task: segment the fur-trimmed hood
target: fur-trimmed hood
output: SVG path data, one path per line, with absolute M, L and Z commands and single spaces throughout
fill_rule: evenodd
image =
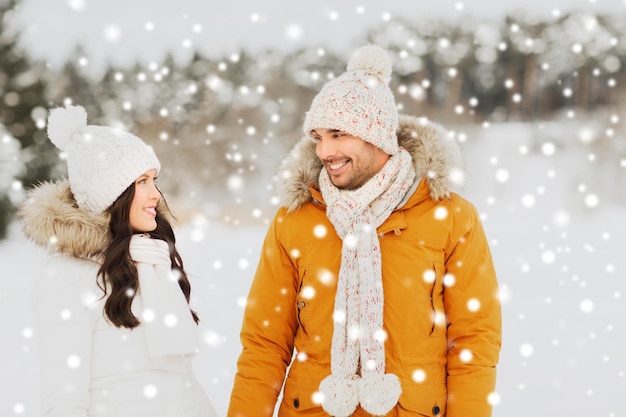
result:
M 46 248 L 49 252 L 64 254 L 80 258 L 90 258 L 102 254 L 110 241 L 109 227 L 110 217 L 106 211 L 98 215 L 79 208 L 72 193 L 67 179 L 50 182 L 45 182 L 38 185 L 28 192 L 28 198 L 20 207 L 17 214 L 22 223 L 22 228 L 25 235 L 39 246 Z
M 447 136 L 447 131 L 442 127 L 432 122 L 427 119 L 405 115 L 399 115 L 399 127 L 397 131 L 398 143 L 411 154 L 416 174 L 416 180 L 425 180 L 429 188 L 431 198 L 438 201 L 449 196 L 451 192 L 461 184 L 464 177 L 460 150 L 456 142 Z M 293 148 L 282 163 L 277 179 L 277 188 L 280 204 L 292 212 L 313 199 L 310 187 L 319 188 L 318 177 L 323 165 L 316 154 L 316 144 L 308 137 L 303 137 Z

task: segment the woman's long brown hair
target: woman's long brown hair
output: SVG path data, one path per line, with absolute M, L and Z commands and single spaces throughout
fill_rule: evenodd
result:
M 140 320 L 134 315 L 131 309 L 132 302 L 138 289 L 138 274 L 134 263 L 131 258 L 129 248 L 131 238 L 135 233 L 130 224 L 129 213 L 135 190 L 134 182 L 124 192 L 108 209 L 111 218 L 109 227 L 111 235 L 111 241 L 104 254 L 104 260 L 98 272 L 98 286 L 103 290 L 105 297 L 109 293 L 104 308 L 105 315 L 109 321 L 117 327 L 134 328 L 141 324 Z M 161 202 L 157 208 L 156 222 L 158 227 L 149 233 L 151 238 L 166 241 L 169 247 L 171 263 L 171 268 L 179 274 L 178 283 L 188 303 L 190 299 L 191 286 L 183 266 L 183 262 L 175 246 L 175 237 L 172 227 L 160 210 L 164 207 L 169 213 L 169 208 L 161 194 Z M 190 309 L 194 320 L 197 324 L 199 320 L 197 313 Z

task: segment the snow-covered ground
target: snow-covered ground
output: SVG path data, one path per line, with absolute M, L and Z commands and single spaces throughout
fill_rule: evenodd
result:
M 626 417 L 626 273 L 626 207 L 611 203 L 611 190 L 619 181 L 593 181 L 606 166 L 593 158 L 580 146 L 563 146 L 550 139 L 549 125 L 540 130 L 534 125 L 505 124 L 482 130 L 469 130 L 462 146 L 468 170 L 466 186 L 463 193 L 481 210 L 497 267 L 503 302 L 504 337 L 497 387 L 499 400 L 493 417 L 562 416 Z M 239 349 L 238 335 L 245 297 L 254 272 L 266 226 L 233 226 L 213 220 L 183 224 L 178 231 L 179 246 L 193 285 L 193 305 L 201 317 L 200 331 L 205 348 L 195 361 L 197 374 L 219 414 L 225 416 Z M 36 340 L 29 308 L 29 293 L 34 277 L 39 274 L 41 253 L 22 237 L 18 225 L 14 223 L 9 239 L 0 243 L 0 327 L 2 334 L 0 353 L 0 416 L 39 416 Z M 555 138 L 563 137 L 568 129 L 573 137 L 576 127 L 557 125 Z

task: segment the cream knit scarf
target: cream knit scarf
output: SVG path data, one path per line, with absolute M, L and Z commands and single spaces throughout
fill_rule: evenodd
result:
M 191 313 L 190 308 L 178 283 L 178 277 L 172 272 L 168 246 L 165 241 L 135 234 L 131 239 L 129 248 L 131 257 L 137 268 L 139 283 L 139 293 L 135 300 L 139 309 L 139 317 L 145 330 L 147 347 L 149 356 L 153 358 L 160 358 L 172 355 L 193 355 L 199 351 L 196 326 Z
M 379 173 L 357 190 L 341 190 L 333 185 L 326 170 L 322 168 L 319 178 L 320 188 L 327 207 L 326 213 L 343 242 L 341 263 L 337 286 L 334 310 L 334 327 L 331 351 L 331 374 L 321 382 L 319 389 L 323 397 L 322 406 L 327 413 L 336 417 L 350 416 L 359 404 L 372 415 L 385 415 L 395 406 L 401 393 L 399 378 L 393 374 L 385 374 L 385 360 L 384 343 L 386 336 L 383 326 L 383 310 L 384 298 L 382 282 L 381 256 L 377 228 L 385 221 L 400 202 L 412 185 L 415 175 L 410 154 L 403 148 L 390 158 Z

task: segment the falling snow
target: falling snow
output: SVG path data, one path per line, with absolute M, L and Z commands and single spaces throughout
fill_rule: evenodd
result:
M 626 286 L 622 278 L 626 267 L 622 249 L 626 246 L 626 235 L 619 229 L 626 215 L 626 208 L 602 203 L 590 208 L 578 195 L 579 191 L 565 192 L 581 172 L 571 169 L 573 155 L 516 152 L 521 145 L 529 145 L 536 135 L 533 125 L 491 125 L 463 148 L 470 180 L 464 192 L 487 217 L 485 226 L 488 237 L 498 242 L 492 248 L 500 283 L 500 298 L 503 304 L 504 335 L 497 389 L 488 399 L 495 407 L 494 416 L 526 416 L 538 404 L 559 403 L 560 410 L 618 417 L 625 415 L 618 395 L 626 389 L 626 361 L 622 351 L 626 321 L 623 311 Z M 198 218 L 177 230 L 181 251 L 193 285 L 192 304 L 201 317 L 200 331 L 203 351 L 195 361 L 198 375 L 218 411 L 225 412 L 239 347 L 238 333 L 247 291 L 259 253 L 266 226 L 235 226 Z M 9 342 L 3 346 L 10 382 L 0 404 L 9 415 L 31 415 L 39 402 L 31 384 L 36 380 L 36 335 L 28 307 L 28 293 L 33 277 L 38 274 L 40 252 L 34 251 L 14 226 L 9 240 L 0 244 L 0 253 L 8 276 L 21 276 L 20 281 L 0 284 L 0 316 Z M 535 188 L 542 183 L 546 192 L 536 195 L 534 205 L 523 204 L 524 190 Z M 509 174 L 508 182 L 502 183 L 496 174 L 504 163 Z M 472 298 L 465 306 L 472 311 L 480 312 L 480 301 Z M 415 370 L 412 377 L 418 383 L 427 377 L 423 371 Z M 67 366 L 80 366 L 80 357 L 68 356 Z M 320 238 L 329 232 L 319 225 L 311 233 Z M 445 286 L 456 285 L 455 278 L 449 274 L 444 280 Z M 462 351 L 461 360 L 472 361 L 472 351 Z M 334 277 L 329 270 L 320 278 L 329 283 Z M 145 387 L 145 396 L 157 395 L 153 387 Z M 303 297 L 314 298 L 313 290 L 304 289 Z M 497 155 L 498 163 L 489 163 L 490 155 Z M 72 312 L 65 310 L 59 313 L 68 319 Z M 423 280 L 432 280 L 431 276 L 424 274 Z M 550 169 L 558 175 L 545 175 Z M 335 320 L 342 320 L 336 311 Z
M 505 122 L 496 108 L 490 121 L 466 122 L 484 103 L 480 97 L 470 97 L 432 115 L 434 121 L 451 120 L 449 139 L 460 144 L 467 172 L 453 171 L 448 175 L 480 212 L 493 254 L 500 285 L 498 296 L 503 306 L 503 343 L 496 390 L 485 400 L 494 406 L 494 417 L 523 417 L 549 410 L 556 415 L 584 415 L 626 417 L 626 357 L 623 353 L 626 336 L 626 225 L 626 132 L 624 116 L 612 108 L 587 114 L 567 105 L 552 121 L 516 122 L 515 115 Z M 292 97 L 270 97 L 271 81 L 261 76 L 267 66 L 276 66 L 270 53 L 255 63 L 224 39 L 225 58 L 197 79 L 174 79 L 175 73 L 156 55 L 140 54 L 145 64 L 138 72 L 117 72 L 111 76 L 115 82 L 136 86 L 137 96 L 121 97 L 120 104 L 103 103 L 114 122 L 125 128 L 121 113 L 132 114 L 156 100 L 158 83 L 176 82 L 178 88 L 168 92 L 168 103 L 150 110 L 164 122 L 181 123 L 181 113 L 205 88 L 213 92 L 213 106 L 260 109 L 262 119 L 240 117 L 225 123 L 204 122 L 199 128 L 203 146 L 216 150 L 211 156 L 233 169 L 220 177 L 221 194 L 194 188 L 193 178 L 207 175 L 207 167 L 165 171 L 161 177 L 186 175 L 170 204 L 183 208 L 177 239 L 192 286 L 191 305 L 201 318 L 199 331 L 202 348 L 193 365 L 219 415 L 225 414 L 240 348 L 238 335 L 246 299 L 268 222 L 276 207 L 271 178 L 285 149 L 278 145 L 271 127 L 293 122 L 302 115 L 290 113 L 295 106 Z M 558 98 L 570 104 L 576 97 L 575 77 L 559 80 L 563 71 L 587 57 L 595 62 L 589 76 L 613 93 L 623 80 L 625 36 L 611 32 L 587 11 L 565 16 L 564 10 L 550 6 L 544 16 L 561 24 L 547 27 L 539 38 L 533 25 L 510 24 L 504 34 L 497 25 L 482 21 L 471 30 L 472 42 L 437 32 L 436 24 L 423 25 L 423 40 L 395 21 L 395 13 L 362 5 L 324 9 L 310 19 L 289 18 L 277 25 L 271 12 L 261 5 L 244 13 L 237 27 L 250 27 L 252 33 L 273 32 L 283 47 L 297 48 L 325 31 L 330 33 L 349 22 L 384 24 L 371 37 L 378 42 L 397 45 L 394 74 L 414 78 L 398 80 L 394 94 L 405 102 L 420 105 L 439 90 L 437 80 L 420 76 L 430 52 L 445 69 L 440 75 L 450 82 L 460 80 L 470 47 L 476 64 L 489 69 L 502 55 L 514 50 L 537 54 L 540 83 L 554 83 Z M 34 279 L 42 273 L 42 252 L 27 243 L 14 221 L 7 240 L 0 241 L 0 255 L 4 279 L 0 281 L 0 322 L 3 332 L 0 416 L 38 416 L 37 332 L 33 328 L 30 293 Z M 150 46 L 157 45 L 170 22 L 146 12 L 140 17 L 107 21 L 94 31 L 104 51 L 117 50 L 116 63 L 139 54 L 121 47 L 137 39 Z M 26 167 L 17 142 L 0 124 L 0 192 L 16 203 L 24 197 L 19 177 Z M 341 69 L 329 65 L 309 68 L 312 62 L 328 63 L 334 51 L 317 45 L 282 66 L 299 85 L 315 89 Z M 191 13 L 178 18 L 184 25 L 170 46 L 178 59 L 187 57 L 207 39 L 219 44 L 220 37 L 214 35 L 216 21 L 195 20 Z M 508 106 L 526 106 L 530 99 L 520 79 L 508 75 L 498 80 L 488 69 L 474 79 L 486 88 L 504 87 Z M 153 131 L 161 150 L 177 152 L 186 141 L 174 131 Z M 50 48 L 34 26 L 23 35 L 37 53 Z M 89 13 L 94 2 L 67 0 L 66 7 L 74 14 Z M 230 75 L 250 64 L 258 77 L 236 83 Z M 88 54 L 76 58 L 77 66 L 92 71 L 102 59 Z M 45 127 L 45 109 L 36 107 L 30 115 L 40 130 Z M 80 369 L 83 359 L 69 351 L 65 361 L 68 368 Z M 329 286 L 337 280 L 336 271 L 320 271 L 319 281 Z M 481 301 L 473 297 L 462 307 L 480 315 Z M 311 233 L 321 240 L 333 232 L 320 224 Z M 428 380 L 425 370 L 417 369 L 411 375 L 416 384 Z M 145 398 L 157 398 L 158 386 L 143 386 Z M 477 360 L 472 350 L 458 352 L 463 363 Z M 13 93 L 3 96 L 4 105 L 15 105 L 21 97 Z M 464 284 L 448 273 L 442 283 L 447 287 Z M 471 6 L 457 1 L 448 11 L 461 13 Z M 314 288 L 304 287 L 301 296 L 308 301 L 316 297 Z M 249 196 L 262 196 L 267 204 L 246 204 Z M 61 320 L 71 320 L 73 312 L 67 308 L 58 313 Z M 445 220 L 450 213 L 440 208 L 434 214 L 436 220 Z M 445 314 L 436 310 L 432 320 L 444 325 Z M 164 325 L 176 326 L 177 316 L 165 315 Z M 429 270 L 420 278 L 433 283 L 436 274 Z M 143 310 L 143 320 L 155 320 L 154 311 Z M 345 321 L 345 312 L 335 311 L 334 321 Z M 308 361 L 306 352 L 299 352 L 296 360 Z M 93 301 L 94 294 L 85 294 L 84 303 Z M 359 337 L 359 328 L 353 328 L 350 336 Z M 296 259 L 300 251 L 293 247 L 291 254 Z M 380 329 L 377 341 L 387 337 Z M 320 28 L 310 24 L 321 18 Z M 223 139 L 238 136 L 238 142 Z

